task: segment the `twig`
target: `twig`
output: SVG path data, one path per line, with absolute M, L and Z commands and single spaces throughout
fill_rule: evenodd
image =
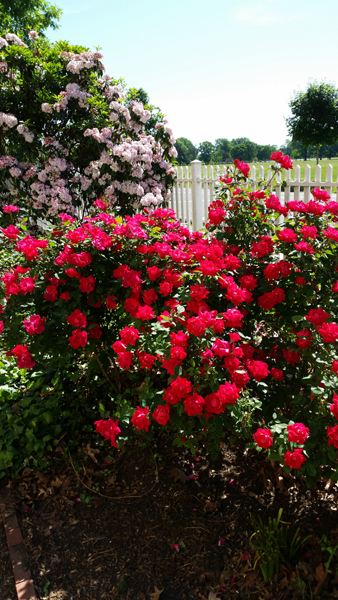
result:
M 98 353 L 94 353 L 94 355 L 99 365 L 104 376 L 111 386 L 116 389 L 116 388 L 114 384 L 111 380 L 106 371 L 102 363 L 97 354 Z
M 66 446 L 69 457 L 70 462 L 74 471 L 80 483 L 87 489 L 91 492 L 96 494 L 102 497 L 113 500 L 122 500 L 130 498 L 141 498 L 145 496 L 151 492 L 154 488 L 158 482 L 158 476 L 156 476 L 156 478 L 155 482 L 151 488 L 143 494 L 139 495 L 112 496 L 109 496 L 92 489 L 85 484 L 81 479 L 79 475 L 74 466 L 68 447 Z M 157 468 L 156 460 L 154 456 L 155 463 Z

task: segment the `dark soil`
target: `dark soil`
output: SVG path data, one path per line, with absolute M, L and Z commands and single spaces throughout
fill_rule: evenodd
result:
M 330 564 L 331 573 L 325 574 L 325 565 L 330 553 L 321 549 L 320 539 L 325 533 L 332 547 L 338 542 L 338 525 L 337 510 L 338 488 L 322 481 L 316 490 L 309 491 L 303 482 L 285 474 L 281 468 L 266 461 L 263 454 L 244 450 L 241 444 L 230 448 L 224 443 L 217 461 L 211 461 L 202 446 L 194 457 L 186 451 L 174 451 L 165 439 L 150 448 L 135 444 L 122 452 L 109 448 L 95 447 L 95 439 L 90 446 L 85 446 L 70 459 L 66 448 L 57 448 L 58 459 L 48 474 L 25 469 L 22 476 L 9 484 L 15 499 L 32 575 L 40 597 L 50 600 L 113 600 L 118 599 L 143 600 L 255 599 L 259 600 L 323 598 L 338 598 L 338 555 Z M 277 517 L 279 508 L 283 508 L 282 522 L 290 524 L 290 539 L 299 526 L 301 538 L 311 535 L 291 565 L 286 559 L 270 584 L 264 582 L 259 567 L 253 568 L 257 557 L 249 541 L 254 530 L 252 516 L 267 522 L 268 517 Z M 10 566 L 6 556 L 4 536 L 0 533 L 0 547 L 4 576 L 1 580 L 1 599 L 12 600 L 15 596 L 11 587 Z

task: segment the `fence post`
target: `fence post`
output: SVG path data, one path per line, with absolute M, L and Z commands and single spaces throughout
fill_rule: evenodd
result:
M 203 227 L 203 205 L 202 192 L 201 169 L 202 164 L 200 160 L 195 160 L 191 162 L 192 194 L 192 225 L 193 231 L 197 231 Z

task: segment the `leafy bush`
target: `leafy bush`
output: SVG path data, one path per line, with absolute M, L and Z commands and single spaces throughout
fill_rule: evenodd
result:
M 99 52 L 90 52 L 85 48 L 62 42 L 52 44 L 32 30 L 27 45 L 16 34 L 8 33 L 0 39 L 0 204 L 11 203 L 25 207 L 30 218 L 47 217 L 51 221 L 55 215 L 63 211 L 74 213 L 76 209 L 84 215 L 97 197 L 104 198 L 118 212 L 131 213 L 139 206 L 156 206 L 166 198 L 175 173 L 170 160 L 176 155 L 172 132 L 161 119 L 162 115 L 151 106 L 145 107 L 139 99 L 148 99 L 143 90 L 125 90 L 123 82 L 115 80 L 104 74 L 103 55 Z M 149 135 L 148 121 L 155 136 Z
M 160 208 L 122 219 L 111 213 L 102 201 L 97 201 L 92 216 L 79 223 L 66 214 L 59 217 L 60 224 L 42 240 L 27 236 L 21 223 L 21 231 L 2 227 L 4 244 L 13 246 L 12 270 L 2 277 L 6 299 L 3 318 L 4 346 L 20 368 L 64 368 L 78 360 L 90 370 L 101 370 L 111 390 L 113 416 L 96 421 L 97 428 L 113 446 L 121 447 L 136 431 L 149 438 L 155 429 L 165 427 L 176 433 L 175 445 L 186 445 L 193 451 L 202 438 L 215 453 L 226 430 L 247 439 L 248 446 L 267 449 L 269 458 L 306 475 L 308 485 L 314 485 L 321 473 L 336 480 L 336 449 L 338 445 L 338 398 L 334 393 L 337 383 L 338 361 L 336 342 L 338 335 L 336 294 L 338 265 L 336 216 L 338 207 L 323 190 L 313 190 L 314 199 L 306 204 L 296 201 L 281 206 L 277 197 L 265 190 L 253 192 L 243 189 L 250 168 L 236 159 L 235 173 L 221 179 L 218 197 L 210 206 L 207 232 L 192 233 L 182 227 L 171 210 Z M 276 171 L 291 164 L 290 158 L 274 153 Z M 9 223 L 11 208 L 7 208 L 3 218 Z

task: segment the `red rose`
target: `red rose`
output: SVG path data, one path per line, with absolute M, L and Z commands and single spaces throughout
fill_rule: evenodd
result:
M 151 289 L 149 290 L 145 290 L 143 293 L 143 298 L 144 304 L 151 306 L 158 298 L 158 296 L 154 290 L 155 289 Z
M 87 343 L 87 332 L 76 329 L 77 330 L 73 330 L 72 335 L 68 338 L 70 341 L 70 346 L 74 348 L 74 349 L 78 349 L 81 345 L 81 347 L 85 347 Z
M 285 455 L 284 456 L 284 461 L 285 465 L 290 467 L 292 468 L 299 469 L 304 462 L 306 461 L 306 457 L 302 454 L 304 449 L 299 449 L 299 448 L 294 450 L 294 452 L 287 451 Z
M 67 317 L 67 322 L 71 325 L 78 328 L 81 327 L 86 327 L 87 325 L 87 318 L 79 309 L 75 309 L 72 314 Z
M 81 277 L 79 287 L 82 292 L 86 292 L 89 293 L 93 291 L 95 287 L 96 281 L 96 280 L 91 274 L 90 276 L 85 278 Z
M 60 299 L 63 300 L 70 300 L 70 295 L 66 292 L 60 294 Z
M 122 343 L 126 346 L 129 344 L 134 346 L 136 342 L 136 340 L 140 337 L 139 334 L 139 330 L 133 327 L 134 326 L 127 327 L 127 325 L 124 329 L 119 332 L 121 339 Z
M 309 429 L 306 427 L 301 423 L 295 423 L 287 426 L 288 436 L 288 441 L 291 442 L 295 442 L 300 444 L 304 444 L 305 440 L 309 437 Z
M 293 230 L 288 228 L 285 228 L 277 232 L 278 239 L 281 241 L 284 241 L 289 243 L 298 241 L 297 240 L 297 234 Z
M 176 398 L 181 399 L 186 397 L 191 393 L 192 387 L 191 382 L 187 379 L 179 376 L 175 380 L 171 382 L 171 389 L 173 393 Z
M 194 335 L 198 337 L 203 335 L 205 331 L 206 327 L 203 321 L 200 317 L 193 317 L 187 320 L 187 330 L 189 333 Z
M 223 402 L 222 398 L 217 392 L 210 394 L 205 397 L 205 410 L 210 413 L 220 414 L 224 409 L 225 408 L 225 404 Z
M 255 380 L 260 382 L 261 380 L 266 378 L 268 376 L 269 372 L 268 366 L 265 362 L 253 360 L 249 360 L 246 364 L 249 372 L 250 374 Z
M 163 405 L 159 405 L 155 410 L 152 415 L 155 420 L 161 425 L 165 425 L 168 423 L 170 414 L 170 406 L 167 404 Z
M 51 285 L 52 286 L 47 286 L 46 291 L 44 295 L 45 300 L 48 301 L 52 301 L 52 302 L 56 300 L 58 295 L 57 289 L 55 286 Z
M 71 257 L 72 261 L 70 264 L 74 264 L 77 266 L 82 268 L 92 263 L 92 257 L 90 253 L 86 252 L 81 252 L 77 254 L 73 253 Z M 67 261 L 70 262 L 70 260 Z
M 335 393 L 333 397 L 333 404 L 330 405 L 330 410 L 336 419 L 338 419 L 338 397 Z
M 240 388 L 244 388 L 250 379 L 246 370 L 244 369 L 240 369 L 242 370 L 237 370 L 232 372 L 231 374 L 231 378 L 234 383 Z
M 144 305 L 146 306 L 139 306 L 137 312 L 135 316 L 138 319 L 143 320 L 141 321 L 149 320 L 153 319 L 155 315 L 155 311 L 150 306 Z
M 270 429 L 265 429 L 259 428 L 253 436 L 255 441 L 258 446 L 267 450 L 272 444 L 273 446 L 273 439 L 272 434 Z
M 154 281 L 162 275 L 162 273 L 161 269 L 155 266 L 151 267 L 148 267 L 147 270 L 149 278 L 152 281 Z
M 91 339 L 99 339 L 102 335 L 102 330 L 101 330 L 99 325 L 97 324 L 90 324 L 94 326 L 90 326 L 89 330 L 89 334 Z
M 312 336 L 310 331 L 305 329 L 298 332 L 297 335 L 296 345 L 300 348 L 303 349 L 312 345 Z
M 324 322 L 321 327 L 316 328 L 322 337 L 324 342 L 329 343 L 334 343 L 338 338 L 338 325 L 335 323 L 328 323 Z
M 230 404 L 235 404 L 236 401 L 239 397 L 239 392 L 240 390 L 235 385 L 228 382 L 224 383 L 226 384 L 220 385 L 219 389 L 218 394 L 222 401 L 223 405 Z
M 201 415 L 203 410 L 203 407 L 205 403 L 204 399 L 196 393 L 192 396 L 187 396 L 189 397 L 185 399 L 184 403 L 185 411 L 189 416 Z
M 101 434 L 105 440 L 111 439 L 111 446 L 118 448 L 116 441 L 116 436 L 122 431 L 118 426 L 118 419 L 114 422 L 110 416 L 109 419 L 105 421 L 105 420 L 96 421 L 94 424 L 96 425 L 96 431 Z
M 160 293 L 164 296 L 168 296 L 173 290 L 173 285 L 170 283 L 165 281 L 165 282 L 160 283 L 159 289 Z
M 258 304 L 262 309 L 266 310 L 270 310 L 274 307 L 277 302 L 276 297 L 275 297 L 273 292 L 267 292 L 258 298 Z
M 42 318 L 38 315 L 32 315 L 29 319 L 25 319 L 23 322 L 24 325 L 26 330 L 29 335 L 38 334 L 42 333 L 44 331 L 45 327 L 44 328 L 45 317 Z
M 273 368 L 271 368 L 271 376 L 278 381 L 282 381 L 284 378 L 283 371 L 279 369 Z
M 107 309 L 112 310 L 116 309 L 117 307 L 117 305 L 115 296 L 111 295 L 108 295 L 106 299 L 106 305 Z
M 120 368 L 125 369 L 129 371 L 132 364 L 132 362 L 133 356 L 131 352 L 121 352 L 119 353 L 118 354 L 118 363 L 120 367 Z
M 250 166 L 246 163 L 243 162 L 238 159 L 235 159 L 234 162 L 235 167 L 247 178 L 249 175 L 250 170 Z
M 319 309 L 310 309 L 308 315 L 305 316 L 306 320 L 310 321 L 314 326 L 319 326 L 331 316 L 330 313 L 325 312 L 323 309 L 319 308 Z
M 156 359 L 156 357 L 151 355 L 144 352 L 138 354 L 139 361 L 142 369 L 151 369 Z
M 124 305 L 126 312 L 130 313 L 130 315 L 135 318 L 138 311 L 139 306 L 140 308 L 140 303 L 135 299 L 131 297 L 129 298 L 127 298 Z
M 231 328 L 242 328 L 242 324 L 241 322 L 243 318 L 243 314 L 237 309 L 233 308 L 235 309 L 229 309 L 224 313 L 222 313 L 223 317 L 224 317 L 226 326 L 230 327 Z
M 282 349 L 283 354 L 284 358 L 286 361 L 287 362 L 293 366 L 297 363 L 299 362 L 300 356 L 298 352 L 290 349 L 286 350 Z
M 329 427 L 328 425 L 327 432 L 329 437 L 329 441 L 328 445 L 334 445 L 335 448 L 338 448 L 338 425 L 333 426 L 335 427 Z
M 148 407 L 142 408 L 138 406 L 133 415 L 131 419 L 132 424 L 136 427 L 137 431 L 139 431 L 143 430 L 148 431 L 149 428 L 151 423 L 148 416 L 149 412 L 149 408 Z

